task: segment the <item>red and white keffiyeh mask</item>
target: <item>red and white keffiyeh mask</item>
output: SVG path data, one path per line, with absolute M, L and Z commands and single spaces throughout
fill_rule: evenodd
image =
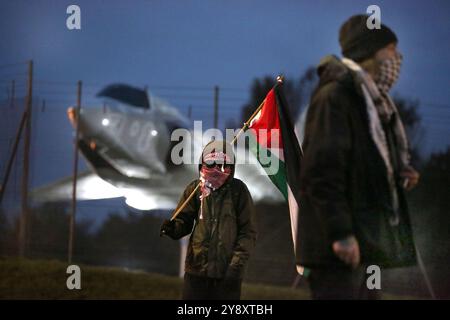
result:
M 229 156 L 222 152 L 214 152 L 208 154 L 204 157 L 202 166 L 200 172 L 201 190 L 201 194 L 200 199 L 207 197 L 211 192 L 221 187 L 227 180 L 231 173 L 231 168 L 225 164 L 230 162 Z

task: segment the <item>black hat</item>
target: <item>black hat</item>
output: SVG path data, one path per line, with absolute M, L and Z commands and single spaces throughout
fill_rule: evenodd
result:
M 381 29 L 369 29 L 367 26 L 367 21 L 370 17 L 366 15 L 354 15 L 347 20 L 341 27 L 339 33 L 339 40 L 343 56 L 358 62 L 360 62 L 374 55 L 378 50 L 383 48 L 389 44 L 398 41 L 394 32 L 384 24 L 381 24 Z

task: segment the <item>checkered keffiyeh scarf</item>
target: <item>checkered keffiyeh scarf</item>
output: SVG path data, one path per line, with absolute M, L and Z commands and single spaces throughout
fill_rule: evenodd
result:
M 203 159 L 203 164 L 200 171 L 201 195 L 200 196 L 201 203 L 200 210 L 200 219 L 203 219 L 203 200 L 210 195 L 212 191 L 216 190 L 222 186 L 227 180 L 231 174 L 231 167 L 225 167 L 225 163 L 230 163 L 230 157 L 222 152 L 212 152 L 205 155 Z M 221 166 L 209 167 L 206 165 L 215 163 L 222 164 Z
M 216 167 L 212 168 L 205 167 L 207 166 L 202 166 L 200 173 L 201 189 L 201 193 L 200 198 L 201 200 L 209 195 L 213 191 L 221 187 L 227 180 L 231 173 L 231 169 L 228 167 L 224 168 L 224 167 L 220 168 Z
M 396 53 L 394 57 L 385 60 L 380 64 L 379 73 L 378 79 L 376 80 L 375 84 L 379 92 L 378 98 L 379 97 L 381 103 L 376 103 L 379 114 L 382 121 L 386 123 L 389 121 L 394 113 L 397 113 L 397 109 L 390 98 L 388 93 L 394 84 L 398 79 L 403 58 L 400 53 Z
M 370 75 L 363 70 L 355 61 L 343 57 L 342 61 L 348 68 L 355 72 L 365 98 L 369 122 L 370 132 L 373 140 L 382 157 L 387 169 L 388 178 L 390 186 L 394 209 L 397 212 L 399 208 L 393 165 L 391 161 L 389 147 L 387 141 L 386 135 L 383 129 L 382 123 L 387 123 L 393 119 L 393 129 L 396 140 L 397 146 L 396 150 L 399 161 L 400 170 L 410 165 L 410 161 L 409 144 L 403 124 L 398 114 L 397 108 L 388 93 L 392 86 L 398 78 L 402 58 L 399 53 L 397 56 L 382 63 L 380 70 L 380 79 L 375 83 Z M 391 221 L 393 225 L 398 224 L 398 216 Z
M 200 199 L 207 197 L 211 192 L 221 187 L 225 182 L 228 178 L 231 172 L 230 168 L 223 165 L 219 168 L 220 167 L 208 167 L 209 164 L 222 164 L 231 163 L 231 160 L 229 156 L 223 152 L 217 151 L 208 153 L 203 156 L 203 164 L 200 171 L 201 191 Z
M 394 83 L 398 80 L 403 57 L 400 53 L 396 53 L 395 56 L 389 59 L 385 59 L 380 65 L 379 69 L 380 73 L 376 82 L 376 85 L 380 92 L 384 94 L 388 94 Z

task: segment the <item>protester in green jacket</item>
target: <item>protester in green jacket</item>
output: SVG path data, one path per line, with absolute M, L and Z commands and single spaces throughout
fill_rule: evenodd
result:
M 179 215 L 173 221 L 165 220 L 161 227 L 161 233 L 177 240 L 191 233 L 185 264 L 185 273 L 183 295 L 183 299 L 240 299 L 241 283 L 249 257 L 255 245 L 256 237 L 255 212 L 251 196 L 246 186 L 241 180 L 234 178 L 234 164 L 235 157 L 230 144 L 222 141 L 212 141 L 203 150 L 200 163 L 200 178 L 193 181 L 187 186 L 179 202 L 179 206 L 185 201 L 200 182 L 201 186 Z

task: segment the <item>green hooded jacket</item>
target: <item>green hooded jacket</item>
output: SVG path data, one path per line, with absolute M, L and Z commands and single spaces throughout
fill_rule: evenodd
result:
M 199 276 L 220 279 L 230 274 L 242 278 L 250 255 L 255 245 L 257 232 L 256 231 L 255 211 L 251 195 L 246 186 L 242 181 L 233 177 L 234 173 L 233 167 L 232 174 L 222 186 L 203 199 L 203 209 L 201 215 L 200 210 L 201 202 L 199 198 L 201 193 L 200 187 L 194 196 L 180 213 L 175 220 L 175 228 L 171 238 L 178 239 L 190 234 L 185 265 L 185 272 Z M 179 202 L 179 206 L 184 202 L 199 183 L 197 178 L 187 186 Z

